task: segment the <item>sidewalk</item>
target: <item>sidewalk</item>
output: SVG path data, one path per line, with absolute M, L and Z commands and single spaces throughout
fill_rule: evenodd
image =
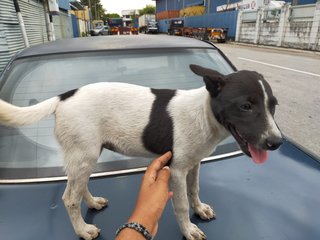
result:
M 262 45 L 256 44 L 246 43 L 231 41 L 227 41 L 226 43 L 234 45 L 250 47 L 255 48 L 261 48 L 268 49 L 276 51 L 282 51 L 296 53 L 310 54 L 315 56 L 319 56 L 320 58 L 320 51 L 315 51 L 300 49 L 289 48 L 281 47 L 266 45 Z M 214 42 L 214 44 L 218 45 L 219 43 Z M 220 44 L 226 44 L 224 43 L 222 43 Z

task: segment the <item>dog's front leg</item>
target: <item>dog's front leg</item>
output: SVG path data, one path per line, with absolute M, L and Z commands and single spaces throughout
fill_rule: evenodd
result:
M 182 170 L 180 169 L 172 168 L 171 171 L 170 187 L 174 194 L 172 200 L 175 213 L 181 232 L 185 236 L 187 240 L 202 240 L 207 239 L 205 235 L 195 224 L 191 223 L 189 215 L 189 205 L 187 193 L 187 171 Z
M 200 216 L 201 219 L 205 220 L 209 220 L 216 217 L 216 214 L 211 206 L 207 204 L 201 202 L 200 198 L 199 197 L 199 181 L 200 163 L 199 163 L 188 173 L 187 178 L 187 187 L 189 200 L 192 208 L 196 214 Z

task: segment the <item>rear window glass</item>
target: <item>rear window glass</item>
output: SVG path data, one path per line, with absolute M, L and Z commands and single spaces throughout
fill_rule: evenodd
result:
M 141 85 L 154 88 L 177 89 L 190 89 L 204 86 L 202 78 L 191 72 L 188 64 L 196 64 L 215 69 L 225 74 L 231 73 L 233 70 L 219 53 L 213 49 L 181 49 L 171 50 L 151 51 L 103 52 L 59 55 L 31 58 L 18 61 L 13 64 L 10 71 L 2 81 L 1 98 L 18 106 L 29 106 L 73 89 L 95 82 L 122 82 Z M 43 177 L 63 175 L 63 158 L 54 135 L 54 128 L 55 118 L 52 116 L 37 123 L 15 129 L 0 126 L 0 178 L 10 178 Z M 116 170 L 144 166 L 149 163 L 151 159 L 141 159 L 133 162 L 127 161 L 132 158 L 104 149 L 98 162 L 96 172 L 111 170 Z M 227 143 L 232 141 L 227 139 Z

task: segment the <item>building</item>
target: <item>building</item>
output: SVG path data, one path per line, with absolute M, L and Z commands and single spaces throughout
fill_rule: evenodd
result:
M 228 36 L 235 39 L 238 9 L 243 5 L 248 5 L 248 8 L 255 9 L 264 4 L 269 3 L 270 0 L 194 0 L 156 0 L 156 14 L 160 29 L 161 32 L 167 32 L 168 29 L 169 19 L 178 18 L 184 19 L 184 23 L 186 27 L 205 27 L 228 28 Z M 290 2 L 294 5 L 301 4 L 309 4 L 316 3 L 317 0 L 285 0 L 286 2 Z
M 18 5 L 15 7 L 13 0 L 1 0 L 0 23 L 0 73 L 13 55 L 24 48 L 30 46 L 61 38 L 73 38 L 71 18 L 68 12 L 70 8 L 68 0 L 17 0 Z M 53 10 L 48 7 L 52 4 L 55 5 L 55 9 Z M 23 19 L 24 25 L 22 25 L 20 19 Z
M 83 6 L 81 3 L 76 0 L 70 0 L 70 7 L 72 9 L 68 12 L 71 14 L 73 29 L 73 37 L 77 37 L 86 36 L 91 28 L 90 25 L 91 25 L 90 20 L 90 14 L 89 9 L 87 6 Z
M 123 26 L 134 26 L 137 21 L 139 13 L 137 9 L 132 9 L 130 10 L 122 10 L 121 13 L 123 21 Z

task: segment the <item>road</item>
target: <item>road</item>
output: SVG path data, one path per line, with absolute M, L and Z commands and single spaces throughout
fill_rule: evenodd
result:
M 320 157 L 320 53 L 265 47 L 258 47 L 247 45 L 233 44 L 216 44 L 217 47 L 221 49 L 239 70 L 244 69 L 257 71 L 262 74 L 272 87 L 274 94 L 278 98 L 279 105 L 277 108 L 275 118 L 280 128 L 285 135 Z

